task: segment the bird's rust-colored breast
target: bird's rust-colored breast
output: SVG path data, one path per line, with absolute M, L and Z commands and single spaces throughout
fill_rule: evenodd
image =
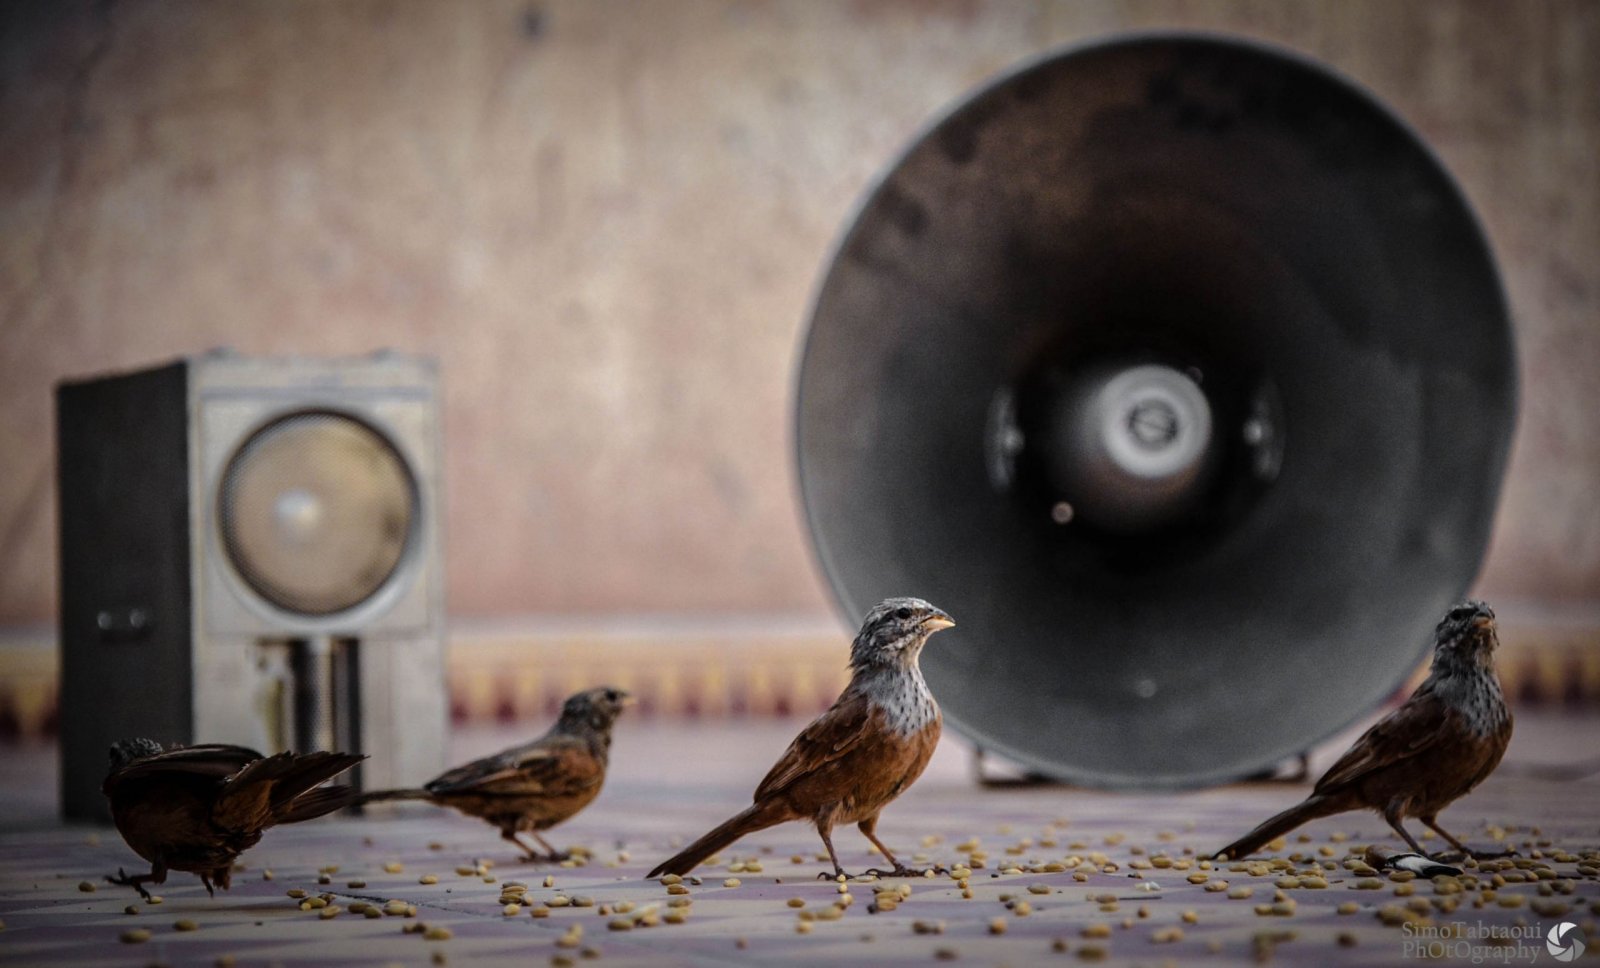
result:
M 798 812 L 809 817 L 830 813 L 837 823 L 852 823 L 875 816 L 918 778 L 925 769 L 939 738 L 941 725 L 938 718 L 908 736 L 889 729 L 883 709 L 873 708 L 860 728 L 860 735 L 839 756 L 819 763 L 794 781 L 784 794 Z

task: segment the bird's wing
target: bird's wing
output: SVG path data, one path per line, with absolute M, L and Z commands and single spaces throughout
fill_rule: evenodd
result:
M 820 767 L 839 758 L 858 744 L 868 733 L 865 728 L 872 708 L 864 695 L 850 695 L 843 697 L 802 731 L 791 744 L 759 785 L 753 797 L 757 801 L 781 790 Z
M 171 749 L 135 760 L 109 776 L 104 785 L 108 793 L 116 784 L 135 778 L 167 773 L 187 773 L 222 780 L 237 773 L 249 764 L 263 758 L 260 752 L 246 747 L 223 744 L 206 744 Z
M 271 756 L 255 760 L 229 778 L 218 793 L 211 812 L 211 819 L 218 828 L 227 831 L 259 831 L 272 823 L 272 797 L 276 782 L 293 768 L 295 757 L 291 752 L 281 752 Z
M 224 830 L 246 830 L 259 829 L 292 819 L 306 819 L 336 809 L 354 797 L 347 787 L 315 789 L 325 781 L 349 769 L 364 759 L 364 755 L 317 751 L 304 754 L 283 752 L 253 761 L 226 779 L 217 795 L 212 811 L 212 821 Z M 310 796 L 303 805 L 301 799 Z
M 463 793 L 494 796 L 562 795 L 597 786 L 603 782 L 605 766 L 592 752 L 586 742 L 577 737 L 548 736 L 534 743 L 489 757 L 445 773 L 427 785 L 428 792 L 440 796 Z
M 1435 696 L 1426 682 L 1407 701 L 1373 725 L 1317 782 L 1314 793 L 1323 794 L 1350 783 L 1376 770 L 1386 768 L 1426 752 L 1444 737 L 1451 734 L 1446 720 L 1457 714 Z

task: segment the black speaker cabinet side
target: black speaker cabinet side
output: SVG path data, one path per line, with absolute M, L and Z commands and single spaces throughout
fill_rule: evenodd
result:
M 60 563 L 61 802 L 64 819 L 109 821 L 109 809 L 100 791 L 111 741 L 144 735 L 163 743 L 191 742 L 191 543 L 189 479 L 188 364 L 181 362 L 157 369 L 57 386 L 57 421 Z

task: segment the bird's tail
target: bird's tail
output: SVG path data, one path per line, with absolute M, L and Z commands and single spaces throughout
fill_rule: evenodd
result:
M 1309 821 L 1354 808 L 1346 797 L 1335 795 L 1319 795 L 1315 794 L 1298 804 L 1270 818 L 1242 837 L 1220 850 L 1213 857 L 1217 859 L 1238 859 L 1257 852 L 1268 843 Z
M 356 799 L 356 803 L 361 804 L 399 800 L 428 800 L 433 798 L 433 794 L 425 788 L 396 788 L 362 793 Z
M 771 799 L 755 804 L 716 827 L 675 855 L 655 867 L 646 877 L 653 878 L 668 874 L 686 874 L 706 859 L 746 835 L 798 817 L 784 803 Z
M 332 785 L 313 789 L 295 798 L 275 813 L 275 823 L 292 823 L 313 819 L 352 805 L 358 795 L 353 788 L 343 785 Z

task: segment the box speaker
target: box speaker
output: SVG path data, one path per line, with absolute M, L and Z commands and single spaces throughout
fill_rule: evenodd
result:
M 62 806 L 66 818 L 107 818 L 100 787 L 111 741 L 136 734 L 167 742 L 229 742 L 264 749 L 349 749 L 368 753 L 354 780 L 362 786 L 400 785 L 432 775 L 443 767 L 447 702 L 444 678 L 437 377 L 432 361 L 387 353 L 337 360 L 247 358 L 221 351 L 142 371 L 64 383 L 57 388 L 60 521 Z

